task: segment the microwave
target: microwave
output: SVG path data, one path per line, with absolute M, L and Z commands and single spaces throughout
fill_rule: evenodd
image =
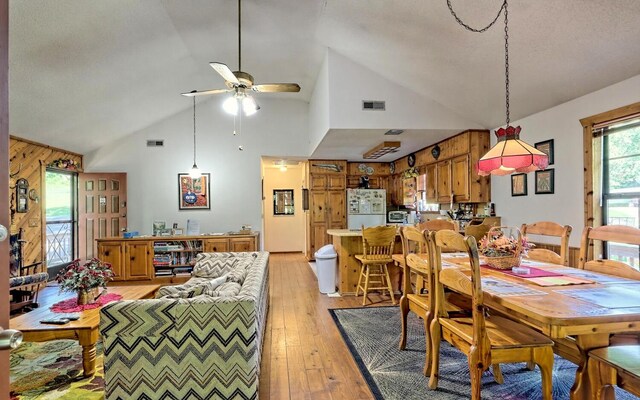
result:
M 407 211 L 389 211 L 388 214 L 388 222 L 391 223 L 405 223 L 407 219 L 408 213 Z

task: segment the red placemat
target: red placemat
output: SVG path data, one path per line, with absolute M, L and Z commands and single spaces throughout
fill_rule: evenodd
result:
M 528 267 L 531 273 L 527 274 L 519 274 L 513 273 L 510 269 L 506 270 L 495 268 L 490 266 L 486 264 L 481 264 L 481 267 L 489 269 L 500 272 L 509 275 L 524 278 L 552 277 L 555 276 L 562 276 L 562 274 L 536 268 Z
M 107 293 L 102 295 L 97 299 L 96 303 L 83 305 L 77 305 L 77 298 L 72 298 L 61 301 L 51 306 L 51 311 L 58 313 L 67 313 L 84 311 L 85 310 L 98 308 L 110 302 L 121 300 L 122 296 L 118 294 L 114 293 Z

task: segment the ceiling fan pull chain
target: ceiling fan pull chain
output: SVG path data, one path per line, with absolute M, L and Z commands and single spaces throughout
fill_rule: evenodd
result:
M 459 24 L 468 30 L 473 32 L 480 33 L 484 32 L 494 25 L 501 13 L 504 8 L 506 12 L 506 5 L 507 1 L 505 0 L 499 10 L 498 13 L 491 23 L 484 27 L 480 29 L 474 28 L 470 26 L 465 23 L 458 17 L 453 8 L 451 4 L 451 0 L 447 0 L 447 4 L 450 12 Z

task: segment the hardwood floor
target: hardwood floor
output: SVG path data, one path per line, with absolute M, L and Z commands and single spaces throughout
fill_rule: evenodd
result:
M 362 297 L 351 296 L 334 298 L 320 294 L 316 278 L 303 255 L 287 253 L 289 254 L 271 254 L 270 259 L 270 307 L 266 329 L 261 366 L 260 383 L 260 398 L 277 400 L 320 399 L 325 400 L 354 399 L 374 399 L 370 391 L 351 356 L 331 316 L 327 310 L 333 308 L 361 307 Z M 388 297 L 373 294 L 368 297 L 378 305 L 392 305 Z

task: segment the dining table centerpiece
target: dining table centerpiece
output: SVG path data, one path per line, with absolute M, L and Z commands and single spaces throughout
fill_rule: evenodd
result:
M 108 282 L 113 278 L 114 274 L 112 270 L 111 264 L 103 262 L 97 258 L 93 258 L 82 262 L 78 259 L 73 261 L 57 275 L 56 280 L 59 283 L 60 291 L 77 292 L 77 305 L 93 304 L 101 294 L 100 289 L 105 288 Z
M 496 269 L 507 270 L 515 267 L 519 267 L 523 256 L 526 256 L 528 251 L 535 245 L 528 241 L 527 237 L 522 235 L 520 230 L 516 227 L 500 226 L 498 227 L 492 227 L 487 234 L 480 240 L 479 247 L 479 252 L 483 257 L 487 265 Z

